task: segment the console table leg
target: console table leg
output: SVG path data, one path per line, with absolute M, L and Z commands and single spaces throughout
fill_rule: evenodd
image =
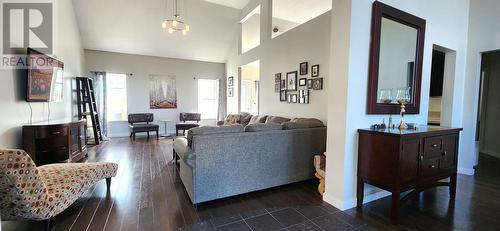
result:
M 362 209 L 364 197 L 364 182 L 362 178 L 360 177 L 358 177 L 357 180 L 357 209 L 360 210 Z
M 400 198 L 400 191 L 398 190 L 392 192 L 392 196 L 391 213 L 391 220 L 393 224 L 397 224 L 398 222 L 399 216 Z
M 455 173 L 451 175 L 450 180 L 449 192 L 450 196 L 451 199 L 455 199 L 456 195 L 456 191 L 457 177 L 457 173 Z

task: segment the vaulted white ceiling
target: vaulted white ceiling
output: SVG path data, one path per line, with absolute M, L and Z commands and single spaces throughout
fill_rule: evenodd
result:
M 249 0 L 204 0 L 180 0 L 180 12 L 186 22 L 190 24 L 191 30 L 185 37 L 179 33 L 171 34 L 161 29 L 161 20 L 167 17 L 171 17 L 172 7 L 172 1 L 162 0 L 73 0 L 75 10 L 84 48 L 89 49 L 135 54 L 216 62 L 225 62 L 230 50 L 236 39 L 240 14 L 240 9 Z
M 234 8 L 238 9 L 242 9 L 247 5 L 250 0 L 203 0 L 205 1 L 217 4 Z

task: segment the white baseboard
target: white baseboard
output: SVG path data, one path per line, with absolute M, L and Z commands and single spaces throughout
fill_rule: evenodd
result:
M 323 195 L 323 200 L 338 209 L 343 211 L 356 207 L 357 203 L 357 199 L 356 198 L 352 198 L 348 200 L 343 201 L 332 196 L 326 192 Z M 391 195 L 391 193 L 386 191 L 380 190 L 382 191 L 377 191 L 374 193 L 369 194 L 364 196 L 363 204 L 365 204 L 385 197 Z
M 474 169 L 464 168 L 458 168 L 458 173 L 466 175 L 474 175 Z

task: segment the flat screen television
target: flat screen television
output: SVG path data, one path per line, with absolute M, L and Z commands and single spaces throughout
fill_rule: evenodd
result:
M 62 101 L 63 91 L 63 72 L 64 66 L 63 62 L 30 48 L 28 48 L 27 55 L 27 62 L 28 66 L 27 71 L 27 78 L 26 101 L 29 102 L 52 102 L 50 101 L 58 102 Z

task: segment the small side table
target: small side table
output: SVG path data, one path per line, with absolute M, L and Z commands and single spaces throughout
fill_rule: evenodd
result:
M 172 137 L 172 133 L 171 135 L 168 131 L 168 124 L 173 121 L 169 120 L 162 120 L 159 122 L 163 122 L 164 124 L 164 134 L 161 135 L 161 137 Z

